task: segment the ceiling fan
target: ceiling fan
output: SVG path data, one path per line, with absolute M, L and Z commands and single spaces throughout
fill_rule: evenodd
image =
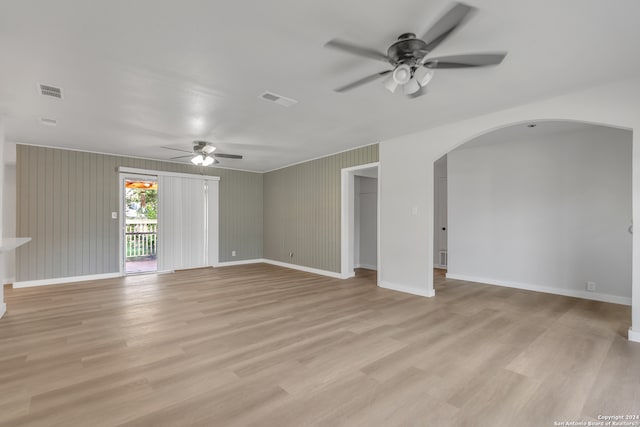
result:
M 170 158 L 173 160 L 190 157 L 193 164 L 198 165 L 207 166 L 220 163 L 221 162 L 215 158 L 236 159 L 242 159 L 243 155 L 231 154 L 215 153 L 216 147 L 204 141 L 193 141 L 193 150 L 189 151 L 185 150 L 168 147 L 162 147 L 166 149 L 188 153 L 188 155 L 179 156 Z
M 397 41 L 390 46 L 385 54 L 375 49 L 359 46 L 349 42 L 338 39 L 329 40 L 325 46 L 363 57 L 390 63 L 393 68 L 368 76 L 334 90 L 338 92 L 345 92 L 383 77 L 387 76 L 384 85 L 390 92 L 394 93 L 398 87 L 402 86 L 404 94 L 411 98 L 415 98 L 426 93 L 426 87 L 433 77 L 435 69 L 445 69 L 477 67 L 501 64 L 507 52 L 468 54 L 439 57 L 429 57 L 430 53 L 448 37 L 470 14 L 475 8 L 462 3 L 455 3 L 438 21 L 419 38 L 413 33 L 404 33 L 399 36 Z

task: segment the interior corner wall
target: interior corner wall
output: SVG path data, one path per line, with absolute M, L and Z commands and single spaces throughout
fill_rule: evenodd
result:
M 505 141 L 491 141 L 492 133 L 482 137 L 482 144 L 468 143 L 448 154 L 448 200 L 449 256 L 448 275 L 486 283 L 509 283 L 538 288 L 585 292 L 586 282 L 595 282 L 597 294 L 631 299 L 632 237 L 628 231 L 632 216 L 631 195 L 631 170 L 632 136 L 630 131 L 597 126 L 578 131 L 560 132 L 539 137 L 527 136 Z
M 447 157 L 446 155 L 434 162 L 434 228 L 433 232 L 434 238 L 433 258 L 434 265 L 440 266 L 440 251 L 448 251 L 448 243 L 446 237 L 448 231 L 440 229 L 441 224 L 447 224 L 446 211 L 447 213 L 447 189 L 442 184 L 442 180 L 447 180 Z
M 341 169 L 348 167 L 378 162 L 378 143 L 368 146 L 264 173 L 264 258 L 281 262 L 338 273 L 341 268 Z
M 118 257 L 119 249 L 118 220 L 111 219 L 111 212 L 119 211 L 117 168 L 122 166 L 142 169 L 220 176 L 219 246 L 221 262 L 262 258 L 263 234 L 263 174 L 218 168 L 203 168 L 182 164 L 25 145 L 18 145 L 16 170 L 17 198 L 17 237 L 31 237 L 33 241 L 16 250 L 16 279 L 20 281 L 37 280 L 112 273 L 119 272 Z M 230 256 L 235 249 L 237 257 Z
M 0 246 L 4 236 L 3 231 L 4 226 L 3 225 L 2 214 L 5 207 L 3 199 L 4 181 L 4 151 L 5 145 L 4 122 L 3 118 L 0 115 Z M 0 317 L 4 314 L 6 307 L 4 301 L 4 289 L 3 280 L 5 276 L 5 264 L 3 251 L 0 249 Z
M 16 166 L 12 164 L 4 164 L 4 171 L 3 197 L 2 206 L 3 211 L 2 216 L 2 220 L 3 236 L 8 237 L 16 237 L 16 231 Z M 15 251 L 11 251 L 4 254 L 4 275 L 0 279 L 5 283 L 13 283 L 15 278 Z

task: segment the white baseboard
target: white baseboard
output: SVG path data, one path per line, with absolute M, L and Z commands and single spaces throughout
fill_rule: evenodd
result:
M 3 285 L 12 284 L 16 281 L 15 277 L 11 277 L 9 278 L 5 278 L 3 281 Z
M 263 259 L 249 259 L 251 260 L 246 260 L 230 261 L 220 262 L 213 267 L 224 267 L 228 266 L 245 265 L 259 263 L 263 263 L 266 261 Z
M 631 298 L 605 294 L 583 291 L 535 285 L 501 280 L 469 276 L 450 273 L 446 273 L 446 277 L 452 279 L 479 283 L 513 288 L 552 294 L 566 296 L 611 303 L 626 305 L 631 305 Z
M 344 279 L 355 277 L 355 273 L 344 276 L 340 273 L 308 267 L 274 260 L 261 258 L 261 259 L 246 260 L 226 262 L 221 262 L 216 265 L 216 267 L 221 267 L 239 265 L 243 265 L 259 263 L 263 263 L 292 269 L 311 273 L 335 278 Z
M 639 331 L 635 331 L 630 327 L 628 331 L 628 340 L 630 341 L 639 342 L 640 344 L 640 333 Z
M 422 289 L 389 283 L 389 282 L 380 281 L 379 286 L 386 289 L 402 292 L 425 297 L 434 297 L 435 293 L 434 289 Z
M 260 261 L 260 262 L 283 267 L 302 271 L 334 278 L 345 279 L 350 278 L 355 276 L 354 272 L 345 276 L 340 273 L 308 267 L 268 259 L 264 259 Z
M 38 280 L 14 282 L 13 285 L 14 288 L 21 288 L 50 285 L 72 283 L 76 282 L 91 281 L 111 278 L 122 277 L 122 274 L 118 273 L 107 273 L 105 274 L 89 275 L 66 277 L 59 278 Z
M 0 306 L 0 317 L 1 319 L 6 312 L 6 303 L 2 303 Z
M 353 268 L 360 268 L 377 271 L 377 266 L 369 264 L 358 264 Z

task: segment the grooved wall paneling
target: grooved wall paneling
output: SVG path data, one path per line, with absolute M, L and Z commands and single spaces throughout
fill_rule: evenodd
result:
M 264 174 L 264 258 L 335 272 L 340 272 L 341 226 L 341 168 L 378 162 L 378 143 L 341 153 L 277 170 Z M 293 251 L 293 257 L 288 256 Z
M 46 279 L 118 272 L 118 220 L 111 220 L 111 211 L 119 211 L 117 170 L 119 166 L 164 171 L 220 176 L 220 261 L 229 261 L 262 258 L 263 236 L 263 174 L 216 168 L 202 168 L 182 164 L 32 146 L 17 145 L 17 235 L 34 239 L 30 243 L 18 249 L 16 256 L 16 275 L 18 281 Z M 230 257 L 233 250 L 237 252 L 237 257 Z

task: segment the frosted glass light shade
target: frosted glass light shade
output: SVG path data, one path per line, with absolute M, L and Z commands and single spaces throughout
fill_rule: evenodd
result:
M 200 154 L 198 154 L 198 155 L 191 159 L 191 162 L 196 165 L 199 165 L 203 163 L 204 159 L 202 155 Z

